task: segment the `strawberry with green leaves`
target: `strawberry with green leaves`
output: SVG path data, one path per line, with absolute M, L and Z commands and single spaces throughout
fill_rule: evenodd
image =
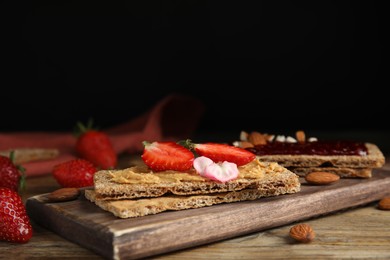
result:
M 52 172 L 53 176 L 62 187 L 73 187 L 77 188 L 91 186 L 93 185 L 93 176 L 97 170 L 95 166 L 90 162 L 84 159 L 72 159 L 74 160 L 67 161 L 59 164 L 54 167 Z
M 29 241 L 33 234 L 33 230 L 28 216 L 24 205 L 22 199 L 18 193 L 12 189 L 3 187 L 4 188 L 0 188 L 0 240 L 11 242 L 20 243 L 25 243 Z
M 12 150 L 9 157 L 4 156 L 0 155 L 0 187 L 7 187 L 17 192 L 23 189 L 25 181 L 24 170 L 23 168 L 14 164 L 14 153 Z
M 108 135 L 104 132 L 93 128 L 92 124 L 93 124 L 91 119 L 85 127 L 81 122 L 77 122 L 77 128 L 75 134 L 77 137 L 76 147 L 75 148 L 77 153 L 80 157 L 89 161 L 93 163 L 97 167 L 101 169 L 114 169 L 117 165 L 117 155 L 114 149 L 110 139 Z

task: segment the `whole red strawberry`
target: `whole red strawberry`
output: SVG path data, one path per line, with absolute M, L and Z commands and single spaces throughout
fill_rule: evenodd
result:
M 90 162 L 84 159 L 72 159 L 74 160 L 67 161 L 54 166 L 52 174 L 59 184 L 63 187 L 73 187 L 77 188 L 89 186 L 93 186 L 93 176 L 97 170 L 95 166 Z
M 75 149 L 79 156 L 93 163 L 97 167 L 101 169 L 114 169 L 117 165 L 117 155 L 114 149 L 109 136 L 105 132 L 97 130 L 92 128 L 92 122 L 91 119 L 86 127 L 80 122 L 77 123 L 77 140 Z
M 147 166 L 153 170 L 157 171 L 170 170 L 184 171 L 189 169 L 192 167 L 194 159 L 194 155 L 191 151 L 184 147 L 174 142 L 144 142 L 144 149 L 143 153 L 141 157 Z
M 23 170 L 20 170 L 13 162 L 13 152 L 11 152 L 9 157 L 4 156 L 0 155 L 0 187 L 7 187 L 17 192 L 20 188 L 22 188 L 24 181 L 24 177 Z
M 33 230 L 28 216 L 24 205 L 22 200 L 18 193 L 11 189 L 7 188 L 0 188 L 0 240 L 19 243 L 25 243 L 29 241 L 33 234 Z

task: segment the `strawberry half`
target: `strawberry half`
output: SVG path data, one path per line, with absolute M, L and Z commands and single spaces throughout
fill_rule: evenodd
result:
M 174 170 L 179 171 L 183 171 L 188 170 L 192 167 L 194 159 L 194 155 L 191 151 L 180 145 L 174 142 L 156 142 L 149 143 L 151 142 L 143 142 L 144 146 L 144 150 L 141 157 L 146 165 L 150 168 L 155 171 Z
M 236 147 L 231 145 L 218 143 L 206 143 L 202 144 L 194 144 L 193 147 L 196 153 L 202 156 L 208 157 L 216 163 L 225 161 L 234 163 L 238 166 L 244 165 L 250 162 L 256 158 L 255 154 L 242 148 Z

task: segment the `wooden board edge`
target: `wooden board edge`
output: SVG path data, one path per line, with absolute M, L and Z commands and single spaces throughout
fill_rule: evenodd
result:
M 123 234 L 119 237 L 114 236 L 114 249 L 117 259 L 134 258 L 143 258 L 201 245 L 264 230 L 334 213 L 341 210 L 345 210 L 362 206 L 390 195 L 390 174 L 389 177 L 366 183 L 360 183 L 350 186 L 337 188 L 335 192 L 329 192 L 325 189 L 296 199 L 302 194 L 293 194 L 283 195 L 284 200 L 280 200 L 276 197 L 263 198 L 256 201 L 242 202 L 246 207 L 239 207 L 235 210 L 231 208 L 229 217 L 224 216 L 223 210 L 217 212 L 213 211 L 208 214 L 203 215 L 199 221 L 194 220 L 180 223 L 166 222 L 162 225 L 148 225 L 144 230 L 137 230 L 137 234 L 131 233 Z M 267 206 L 270 202 L 277 211 L 269 212 Z M 139 248 L 140 242 L 148 243 L 148 248 Z M 225 204 L 213 206 L 215 207 L 234 206 Z M 202 238 L 198 234 L 213 234 Z M 306 206 L 309 199 L 311 207 Z M 188 234 L 184 237 L 177 234 Z M 133 237 L 139 233 L 140 237 Z M 244 220 L 241 216 L 245 216 Z
M 97 231 L 95 230 L 91 230 L 87 224 L 71 221 L 72 217 L 66 214 L 61 215 L 52 207 L 48 207 L 40 199 L 41 195 L 37 195 L 26 200 L 26 208 L 28 216 L 36 223 L 52 231 L 71 242 L 86 248 L 106 258 L 112 258 L 113 252 L 113 238 L 108 229 L 103 227 Z M 85 243 L 84 241 L 89 241 L 89 243 Z M 44 218 L 40 217 L 42 216 L 47 216 Z M 77 235 L 74 235 L 76 231 Z

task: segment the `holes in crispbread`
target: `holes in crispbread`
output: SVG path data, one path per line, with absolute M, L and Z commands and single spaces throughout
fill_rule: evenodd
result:
M 328 161 L 329 162 L 325 162 L 318 166 L 321 167 L 334 167 L 334 165 L 332 163 Z

